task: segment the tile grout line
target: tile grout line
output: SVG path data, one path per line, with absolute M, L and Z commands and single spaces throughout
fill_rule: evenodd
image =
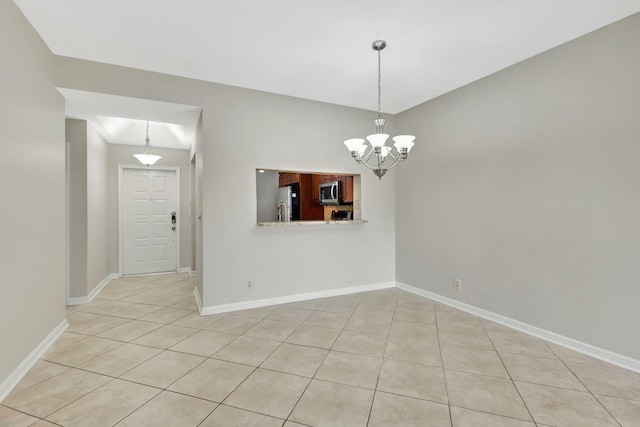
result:
M 67 368 L 67 369 L 50 377 L 46 378 L 20 390 L 16 391 L 12 391 L 5 399 L 5 400 L 14 394 L 16 394 L 29 389 L 48 380 L 56 377 L 69 370 L 74 368 L 72 367 L 55 362 L 48 361 L 41 358 L 37 362 L 43 361 L 60 366 Z M 0 405 L 4 406 L 9 407 L 3 403 L 5 401 L 1 402 L 0 401 Z
M 8 406 L 3 403 L 0 403 L 0 408 L 2 408 L 3 407 L 8 409 L 9 410 L 17 412 L 39 420 L 44 420 L 44 418 L 25 412 L 22 410 L 18 409 Z
M 197 425 L 200 426 L 204 422 L 205 422 L 208 417 L 220 407 L 223 406 L 236 409 L 271 418 L 281 421 L 286 422 L 286 420 L 272 415 L 265 414 L 252 410 L 235 406 L 225 403 L 221 403 L 205 399 L 201 399 L 206 401 L 215 403 L 218 405 L 207 416 Z M 178 393 L 188 397 L 194 397 L 189 395 Z
M 453 404 L 455 405 L 449 405 L 452 407 L 470 411 L 477 412 L 489 415 L 496 417 L 505 418 L 512 420 L 517 421 L 521 423 L 523 422 L 531 424 L 534 426 L 543 425 L 532 421 L 528 421 L 508 415 L 504 415 L 498 414 L 484 410 L 478 409 L 469 408 L 462 406 Z M 549 427 L 554 427 L 553 425 Z
M 538 424 L 527 404 L 520 391 L 516 385 L 511 374 L 507 368 L 504 362 L 493 341 L 484 324 L 481 321 L 480 324 L 484 332 L 487 336 L 493 347 L 493 348 L 501 362 L 504 369 L 507 373 L 512 385 L 518 394 L 530 417 L 533 423 Z
M 72 404 L 90 394 L 102 387 L 114 381 L 116 379 L 112 377 L 108 377 L 112 379 L 110 379 L 106 382 L 105 383 L 98 386 L 84 394 L 63 405 L 62 407 L 58 408 L 52 412 L 47 414 L 44 418 L 43 416 L 42 419 L 47 421 L 50 422 L 50 421 L 46 419 L 48 417 L 56 413 Z
M 371 420 L 371 416 L 373 408 L 378 391 L 378 386 L 381 374 L 385 359 L 384 355 L 385 356 L 388 344 L 388 341 L 395 316 L 395 312 L 397 308 L 398 296 L 396 295 L 393 311 L 390 324 L 389 329 L 386 335 L 385 342 L 384 350 L 383 350 L 377 377 L 373 392 L 373 396 L 367 419 L 367 427 Z
M 327 350 L 327 352 L 311 377 L 307 385 L 298 398 L 285 419 L 285 424 L 291 416 L 302 399 L 302 398 L 313 381 L 314 380 L 320 381 L 316 377 L 316 375 L 322 366 L 333 349 L 339 337 L 345 329 L 344 328 L 351 318 L 355 310 L 354 310 L 345 323 L 331 345 L 331 348 L 327 349 L 319 347 L 308 346 L 301 344 L 292 344 L 295 345 L 299 345 L 311 348 L 316 348 L 324 350 Z M 321 304 L 315 308 L 311 314 L 304 319 L 306 320 L 310 317 L 315 313 L 319 311 L 322 313 L 334 313 L 339 314 L 341 313 L 323 311 L 317 309 L 323 304 Z M 299 327 L 303 325 L 305 321 L 303 321 L 297 326 Z M 297 327 L 289 336 L 299 329 Z M 308 324 L 309 326 L 313 326 L 322 327 L 320 326 Z M 338 328 L 326 328 L 329 329 L 340 329 Z M 291 420 L 292 423 L 296 421 Z
M 623 426 L 620 422 L 609 410 L 596 396 L 587 385 L 582 380 L 578 375 L 573 372 L 573 371 L 561 357 L 548 345 L 546 341 L 543 341 L 549 350 L 553 352 L 561 363 L 566 367 L 569 371 L 583 386 L 591 396 L 611 417 L 619 426 Z
M 443 379 L 444 381 L 445 391 L 447 398 L 447 406 L 449 414 L 449 420 L 451 425 L 453 426 L 453 417 L 451 409 L 451 401 L 449 395 L 447 380 L 445 368 L 444 363 L 444 358 L 442 354 L 442 344 L 440 340 L 440 328 L 439 328 L 437 312 L 435 303 L 433 305 L 433 312 L 436 325 L 436 331 L 438 342 L 440 352 L 439 352 L 441 360 Z
M 239 389 L 241 385 L 245 383 L 260 367 L 268 358 L 278 350 L 289 336 L 295 332 L 298 328 L 297 327 L 287 335 L 274 350 L 269 353 L 261 363 L 257 366 L 253 367 L 254 369 L 230 392 L 226 396 L 219 405 L 224 405 L 228 406 L 235 407 L 231 405 L 227 405 L 224 403 L 235 391 Z M 242 337 L 248 331 L 255 326 L 259 324 L 264 320 L 271 314 L 277 310 L 277 308 L 268 315 L 261 319 L 253 326 L 249 328 L 241 334 L 238 338 Z M 213 356 L 220 351 L 221 351 L 232 343 L 228 343 L 225 347 L 221 348 L 218 352 L 214 353 L 210 358 L 213 359 Z M 273 418 L 278 418 L 267 414 L 263 414 L 253 411 L 249 411 L 252 412 L 257 413 L 261 415 L 269 416 Z M 293 410 L 293 408 L 289 413 L 287 417 L 290 415 Z M 248 410 L 244 408 L 238 408 L 236 409 Z M 235 362 L 225 361 L 231 363 L 237 363 Z M 219 360 L 218 358 L 213 360 Z M 255 336 L 251 338 L 256 338 Z M 310 379 L 309 385 L 311 381 Z M 305 389 L 306 392 L 306 386 Z M 286 417 L 285 420 L 286 423 Z M 236 340 L 232 341 L 233 342 Z M 274 340 L 269 340 L 272 341 Z M 307 386 L 308 388 L 308 383 Z M 304 395 L 304 390 L 303 393 Z M 294 407 L 295 409 L 295 404 Z
M 71 367 L 67 365 L 61 365 L 69 368 L 74 369 L 96 375 L 98 375 L 110 378 L 110 380 L 94 389 L 81 396 L 77 399 L 69 403 L 58 409 L 52 413 L 47 415 L 47 417 L 58 411 L 93 392 L 102 387 L 116 380 L 122 381 L 151 388 L 158 390 L 158 393 L 120 420 L 119 419 L 118 423 L 136 411 L 163 392 L 174 392 L 166 388 L 160 387 L 137 381 L 129 379 L 122 378 L 122 376 L 141 365 L 170 350 L 164 349 L 157 354 L 148 359 L 141 362 L 139 364 L 124 372 L 121 375 L 117 377 L 110 375 L 88 370 L 89 369 L 78 367 Z M 191 372 L 191 370 L 167 386 L 168 388 L 184 376 Z M 209 401 L 209 400 L 200 398 L 195 396 L 187 395 L 182 393 L 178 393 L 190 397 L 205 400 Z M 201 365 L 207 358 L 193 368 L 192 370 Z
M 337 335 L 333 342 L 331 346 L 328 350 L 323 359 L 318 366 L 313 375 L 310 379 L 307 385 L 303 391 L 300 395 L 285 419 L 285 424 L 287 420 L 288 421 L 291 416 L 300 402 L 302 398 L 313 381 L 314 379 L 317 380 L 316 377 L 318 371 L 322 366 L 326 360 L 336 342 L 338 338 L 344 330 L 344 326 Z M 348 322 L 353 314 L 353 312 L 346 321 L 345 326 Z M 314 313 L 318 311 L 318 308 L 323 304 L 320 304 L 314 311 Z M 291 420 L 292 422 L 296 421 Z
M 115 426 L 120 423 L 131 415 L 138 411 L 141 408 L 153 400 L 162 393 L 165 391 L 161 390 L 149 399 L 141 404 L 136 408 L 127 414 L 115 423 L 111 425 Z
M 146 347 L 161 350 L 159 353 L 152 357 L 143 361 L 134 367 L 121 374 L 117 379 L 161 390 L 150 399 L 141 404 L 139 407 L 129 413 L 115 424 L 117 424 L 121 422 L 144 406 L 163 392 L 173 392 L 167 389 L 190 373 L 205 362 L 209 358 L 198 355 L 194 355 L 189 353 L 182 353 L 170 350 L 167 348 L 160 348 L 149 346 L 144 346 Z M 174 353 L 187 354 L 192 356 L 203 357 L 203 360 L 178 378 L 165 387 L 158 387 L 122 378 L 121 377 L 127 373 L 135 369 L 145 363 L 159 356 L 169 351 Z M 187 339 L 198 332 L 198 329 L 194 328 L 189 328 L 197 331 L 174 344 L 173 343 L 172 347 Z M 161 328 L 161 327 L 135 338 L 136 339 L 143 337 Z M 218 407 L 216 406 L 203 420 L 207 418 Z M 174 320 L 175 321 L 179 320 L 189 315 L 188 313 L 187 315 Z M 199 398 L 195 396 L 184 395 L 193 398 Z M 164 323 L 165 327 L 170 323 Z M 133 344 L 137 346 L 141 344 Z

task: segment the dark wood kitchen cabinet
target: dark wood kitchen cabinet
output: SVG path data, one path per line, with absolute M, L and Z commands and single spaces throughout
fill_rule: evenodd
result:
M 354 191 L 353 190 L 353 183 L 354 179 L 353 176 L 345 176 L 344 175 L 342 184 L 343 190 L 343 200 L 342 198 L 343 203 L 353 203 L 354 196 L 353 195 Z
M 314 197 L 319 197 L 319 183 L 314 181 L 314 177 L 318 175 L 304 174 L 300 174 L 300 220 L 324 220 L 324 207 L 318 203 L 314 201 Z M 314 188 L 316 188 L 316 194 L 314 195 Z
M 313 174 L 315 175 L 311 175 L 312 177 L 312 203 L 318 205 L 320 205 L 320 193 L 321 175 Z
M 341 180 L 343 176 L 341 175 L 332 174 L 328 175 L 319 175 L 320 179 L 320 183 L 328 183 L 337 181 L 341 181 Z
M 299 173 L 280 172 L 279 177 L 279 186 L 282 187 L 290 185 L 296 183 L 300 182 L 300 178 L 301 174 Z

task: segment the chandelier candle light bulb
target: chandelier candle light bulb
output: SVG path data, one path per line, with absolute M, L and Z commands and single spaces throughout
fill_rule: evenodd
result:
M 388 170 L 398 164 L 398 162 L 406 160 L 411 149 L 414 145 L 415 136 L 409 135 L 399 135 L 392 138 L 395 143 L 393 144 L 397 152 L 394 156 L 392 148 L 385 145 L 390 135 L 384 133 L 384 129 L 385 119 L 381 117 L 381 68 L 380 53 L 386 46 L 386 42 L 382 40 L 377 40 L 372 43 L 372 49 L 378 52 L 378 117 L 373 121 L 377 132 L 366 137 L 366 140 L 361 138 L 354 138 L 344 141 L 345 145 L 350 152 L 355 161 L 362 164 L 371 169 L 380 180 Z M 370 143 L 370 147 L 367 146 L 366 141 Z

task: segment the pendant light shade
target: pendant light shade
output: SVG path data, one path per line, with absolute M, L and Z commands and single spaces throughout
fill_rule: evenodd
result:
M 142 153 L 144 154 L 134 154 L 134 157 L 139 160 L 141 164 L 148 166 L 150 166 L 154 164 L 163 157 L 156 155 L 150 154 L 146 154 Z

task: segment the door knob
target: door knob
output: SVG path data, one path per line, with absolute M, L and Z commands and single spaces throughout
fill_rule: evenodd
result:
M 170 228 L 174 231 L 177 229 L 175 228 L 177 227 L 173 226 Z

